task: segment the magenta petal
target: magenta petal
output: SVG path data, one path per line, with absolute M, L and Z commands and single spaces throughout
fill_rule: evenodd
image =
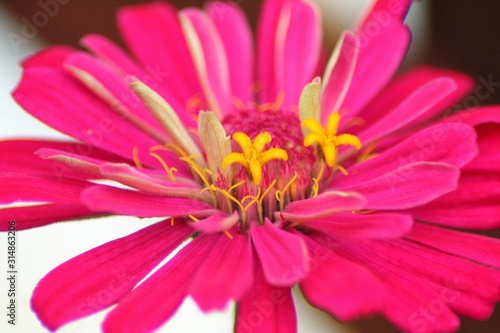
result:
M 313 2 L 305 1 L 290 1 L 290 5 L 285 7 L 281 14 L 276 33 L 275 45 L 276 49 L 275 60 L 275 66 L 277 82 L 277 87 L 283 87 L 283 91 L 278 91 L 278 93 L 284 93 L 284 106 L 298 105 L 300 95 L 305 85 L 310 82 L 312 78 L 318 63 L 320 52 L 322 35 L 321 22 L 319 10 Z
M 16 174 L 1 174 L 0 179 L 0 203 L 4 204 L 8 204 L 16 202 L 32 202 L 36 201 L 41 202 L 79 203 L 80 193 L 95 184 L 83 181 L 45 176 L 32 176 Z
M 252 87 L 254 68 L 253 54 L 254 56 L 252 34 L 245 16 L 241 9 L 233 4 L 229 4 L 222 2 L 210 2 L 206 4 L 206 9 L 219 34 L 224 46 L 229 68 L 231 88 L 232 94 L 243 102 L 253 101 L 253 96 Z
M 251 223 L 251 234 L 253 242 L 263 268 L 264 274 L 268 282 L 275 286 L 288 286 L 297 282 L 307 274 L 306 269 L 309 257 L 306 246 L 303 240 L 297 236 L 280 229 L 272 224 L 267 218 L 264 225 L 260 226 L 256 223 Z
M 336 254 L 304 236 L 311 256 L 311 268 L 308 276 L 300 281 L 300 287 L 306 298 L 312 305 L 328 312 L 341 321 L 346 321 L 368 316 L 381 311 L 385 298 L 385 289 L 383 284 L 375 275 L 365 268 Z
M 190 53 L 178 19 L 176 10 L 171 5 L 161 2 L 125 7 L 121 8 L 118 14 L 118 24 L 124 39 L 132 52 L 142 63 L 151 76 L 147 77 L 157 83 L 159 92 L 178 112 L 184 124 L 193 124 L 192 120 L 184 112 L 189 100 L 201 91 Z M 178 109 L 177 105 L 182 108 Z
M 171 198 L 162 196 L 152 195 L 141 192 L 134 191 L 105 186 L 94 186 L 84 191 L 81 196 L 81 201 L 90 209 L 97 212 L 108 212 L 123 215 L 145 217 L 180 216 L 186 217 L 192 215 L 202 217 L 211 215 L 217 211 L 211 206 L 203 202 L 196 200 L 177 198 Z
M 437 162 L 446 163 L 461 168 L 477 156 L 476 133 L 473 128 L 467 125 L 458 123 L 451 124 L 439 124 L 428 127 L 407 138 L 402 142 L 398 143 L 377 155 L 376 157 L 354 165 L 348 169 L 349 175 L 337 174 L 332 181 L 333 185 L 341 187 L 353 185 L 375 178 L 384 173 L 391 170 L 395 170 L 403 164 L 413 163 L 422 161 L 429 162 Z
M 444 228 L 421 223 L 416 223 L 410 233 L 405 236 L 413 240 L 451 254 L 458 256 L 486 265 L 500 269 L 500 240 L 489 237 L 451 230 Z
M 30 113 L 47 124 L 79 140 L 104 149 L 131 160 L 134 147 L 139 147 L 139 156 L 142 163 L 146 165 L 152 164 L 157 162 L 147 153 L 149 148 L 158 144 L 157 142 L 129 123 L 126 119 L 112 111 L 109 107 L 84 88 L 74 79 L 67 74 L 59 70 L 43 68 L 33 68 L 25 70 L 21 82 L 13 94 L 15 100 Z
M 117 45 L 110 40 L 103 36 L 95 34 L 90 34 L 81 39 L 80 43 L 88 49 L 93 52 L 94 55 L 114 69 L 116 73 L 123 77 L 130 75 L 144 79 L 146 76 L 146 72 L 127 54 Z
M 156 224 L 125 237 L 112 241 L 78 256 L 57 267 L 45 276 L 38 284 L 33 294 L 32 303 L 33 308 L 43 322 L 49 329 L 53 330 L 70 321 L 96 312 L 113 304 L 129 293 L 131 289 L 184 240 L 190 235 L 191 229 L 184 224 L 179 224 L 173 227 L 167 221 Z
M 173 315 L 187 295 L 187 290 L 198 267 L 208 251 L 215 245 L 218 235 L 201 235 L 192 241 L 183 248 L 170 260 L 156 272 L 142 283 L 128 295 L 119 302 L 116 308 L 111 311 L 103 323 L 103 332 L 108 333 L 150 333 Z
M 357 210 L 364 208 L 366 201 L 364 197 L 358 193 L 352 192 L 330 191 L 321 194 L 313 198 L 302 200 L 292 202 L 286 206 L 285 210 L 276 215 L 290 221 L 299 221 L 316 219 L 335 214 L 339 212 Z
M 35 67 L 60 68 L 62 64 L 70 54 L 76 50 L 70 47 L 57 45 L 49 47 L 35 54 L 24 60 L 21 64 L 24 69 Z
M 112 162 L 124 162 L 125 160 L 95 147 L 81 143 L 57 141 L 31 140 L 9 140 L 7 141 L 0 141 L 0 172 L 25 174 L 54 176 L 59 178 L 63 177 L 74 178 L 89 178 L 89 174 L 80 172 L 57 162 L 44 160 L 34 153 L 45 147 L 51 151 L 56 150 L 82 158 L 87 159 L 93 158 L 102 159 Z
M 495 123 L 489 123 L 476 126 L 476 130 L 478 135 L 478 141 L 479 155 L 463 169 L 476 172 L 489 172 L 496 173 L 500 164 L 500 125 Z
M 197 231 L 200 231 L 204 233 L 219 233 L 231 229 L 235 224 L 239 222 L 240 218 L 238 212 L 235 211 L 232 215 L 228 215 L 227 213 L 223 212 L 216 213 L 209 217 L 198 221 L 194 221 L 188 222 L 191 227 Z
M 436 105 L 456 91 L 457 85 L 453 79 L 444 77 L 436 79 L 422 86 L 411 94 L 399 104 L 389 111 L 381 118 L 377 121 L 372 123 L 358 134 L 359 137 L 364 144 L 389 134 L 403 127 L 415 119 L 426 113 Z
M 189 293 L 203 311 L 207 311 L 215 309 L 222 310 L 227 304 L 230 299 L 238 300 L 246 293 L 253 283 L 254 279 L 252 270 L 253 266 L 252 249 L 249 235 L 243 235 L 236 231 L 232 233 L 232 239 L 229 239 L 225 234 L 219 233 L 216 240 L 210 250 L 206 255 L 203 261 L 198 267 L 189 288 Z
M 81 204 L 57 203 L 50 203 L 48 204 L 0 209 L 0 217 L 5 218 L 5 220 L 12 220 L 16 221 L 16 230 L 22 230 L 29 229 L 46 225 L 56 222 L 73 220 L 78 219 L 94 217 L 102 215 L 91 211 Z M 0 227 L 0 231 L 7 231 L 7 223 Z
M 293 333 L 297 332 L 297 321 L 295 309 L 290 287 L 275 287 L 270 285 L 266 280 L 261 267 L 256 262 L 254 275 L 255 281 L 252 287 L 242 300 L 238 303 L 235 324 L 235 333 Z
M 454 227 L 473 229 L 487 229 L 498 228 L 500 225 L 500 176 L 496 174 L 467 171 L 462 173 L 456 190 L 445 195 L 423 206 L 412 209 L 410 213 L 417 219 Z
M 325 125 L 329 116 L 333 112 L 338 112 L 343 102 L 349 88 L 354 72 L 360 44 L 359 36 L 349 31 L 343 33 L 328 63 L 324 73 L 322 85 L 323 89 L 321 99 L 322 121 Z
M 373 14 L 357 31 L 361 41 L 356 67 L 352 82 L 342 107 L 348 109 L 350 115 L 355 115 L 382 89 L 393 76 L 400 65 L 406 53 L 410 40 L 410 33 L 408 28 L 401 23 L 401 18 L 391 15 L 389 11 L 378 12 L 378 17 L 383 19 L 383 26 Z M 374 26 L 378 33 L 374 34 L 370 29 L 374 29 Z
M 500 123 L 500 106 L 484 106 L 482 107 L 475 108 L 468 110 L 466 110 L 456 114 L 444 119 L 445 122 L 460 122 L 475 126 L 482 124 L 489 123 Z
M 365 214 L 343 213 L 338 213 L 327 218 L 316 220 L 309 220 L 302 223 L 303 226 L 317 230 L 329 235 L 340 238 L 353 239 L 388 238 L 393 238 L 400 237 L 409 231 L 412 227 L 413 223 L 413 219 L 410 215 L 381 213 Z
M 354 191 L 358 192 L 367 199 L 366 209 L 382 209 L 386 210 L 395 209 L 406 209 L 425 204 L 457 188 L 460 172 L 458 168 L 442 163 L 418 162 L 405 165 L 395 170 L 385 173 L 381 173 L 379 177 L 356 184 L 345 185 L 341 187 L 344 190 Z

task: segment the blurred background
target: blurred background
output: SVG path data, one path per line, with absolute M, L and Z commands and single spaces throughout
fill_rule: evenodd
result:
M 19 60 L 49 44 L 67 44 L 77 46 L 80 38 L 89 33 L 103 34 L 123 45 L 116 27 L 114 16 L 117 8 L 123 5 L 144 2 L 139 0 L 57 0 L 57 10 L 44 7 L 50 0 L 0 0 L 0 117 L 0 137 L 25 136 L 63 137 L 24 114 L 10 98 L 9 93 L 15 86 L 20 76 Z M 402 69 L 423 63 L 453 69 L 470 74 L 476 81 L 487 80 L 500 83 L 500 0 L 422 0 L 416 2 L 407 21 L 413 32 L 413 41 L 408 58 Z M 137 229 L 138 221 L 109 221 L 103 225 L 75 223 L 83 234 L 91 228 L 99 228 L 103 235 L 87 240 L 61 226 L 44 228 L 48 241 L 40 241 L 40 233 L 21 233 L 22 254 L 27 273 L 21 282 L 26 290 L 22 293 L 24 312 L 19 319 L 21 323 L 31 321 L 34 325 L 17 331 L 0 323 L 1 332 L 44 332 L 29 309 L 29 297 L 38 279 L 59 263 L 85 250 Z M 330 317 L 299 302 L 299 314 L 300 332 L 330 332 L 389 333 L 398 331 L 380 317 L 347 325 L 338 325 Z M 342 30 L 352 27 L 369 6 L 370 0 L 317 0 L 322 8 L 323 22 L 325 29 L 325 43 L 331 50 Z M 164 331 L 175 332 L 192 332 L 183 325 L 191 319 L 190 327 L 204 327 L 203 332 L 224 332 L 231 327 L 231 309 L 224 315 L 207 320 L 191 303 L 182 308 L 182 317 Z M 460 333 L 478 332 L 491 333 L 500 332 L 500 310 L 487 323 L 463 320 Z M 249 16 L 251 25 L 255 28 L 261 0 L 236 0 Z M 92 332 L 99 327 L 100 319 L 96 317 L 72 328 L 65 327 L 60 331 L 71 332 Z M 482 104 L 500 103 L 500 89 L 493 87 L 491 96 L 478 102 Z M 173 1 L 180 8 L 191 6 L 201 6 L 204 0 L 191 0 Z M 43 250 L 43 246 L 54 241 L 57 246 Z M 33 244 L 28 245 L 31 241 L 41 243 L 35 252 Z M 61 240 L 60 234 L 72 238 Z M 39 22 L 38 27 L 33 27 L 32 22 Z M 300 299 L 300 293 L 295 292 L 296 297 Z M 17 40 L 14 34 L 23 38 Z M 116 231 L 118 224 L 121 231 Z M 198 321 L 198 326 L 192 323 Z

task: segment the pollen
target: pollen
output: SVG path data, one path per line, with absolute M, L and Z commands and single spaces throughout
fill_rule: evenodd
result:
M 265 146 L 272 141 L 272 136 L 267 132 L 260 133 L 253 141 L 244 132 L 237 132 L 232 135 L 233 140 L 237 142 L 242 149 L 242 153 L 233 152 L 229 154 L 223 159 L 222 163 L 223 169 L 234 163 L 241 164 L 250 174 L 255 184 L 258 185 L 262 182 L 262 169 L 265 164 L 273 160 L 279 160 L 288 161 L 288 154 L 284 149 L 278 148 L 271 148 L 264 151 Z
M 355 147 L 357 149 L 361 149 L 361 143 L 358 137 L 350 134 L 345 134 L 337 135 L 337 133 L 341 117 L 336 111 L 329 116 L 326 128 L 323 127 L 316 119 L 308 118 L 303 121 L 303 126 L 311 132 L 304 138 L 304 146 L 308 147 L 314 144 L 318 144 L 323 153 L 325 161 L 328 166 L 333 167 L 336 165 L 338 152 L 338 147 L 342 145 L 347 145 Z

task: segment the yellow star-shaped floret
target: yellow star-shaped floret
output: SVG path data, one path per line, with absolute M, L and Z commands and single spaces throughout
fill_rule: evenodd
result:
M 263 165 L 272 160 L 278 159 L 284 161 L 288 161 L 288 154 L 284 149 L 276 148 L 271 148 L 265 151 L 264 150 L 265 146 L 272 141 L 271 135 L 267 132 L 260 133 L 253 141 L 245 133 L 237 132 L 232 137 L 240 146 L 243 152 L 238 154 L 234 152 L 227 155 L 222 162 L 222 167 L 225 168 L 231 164 L 236 163 L 240 164 L 249 171 L 255 184 L 259 185 L 262 179 L 262 169 Z
M 316 120 L 311 118 L 308 118 L 303 121 L 303 126 L 312 131 L 304 138 L 304 146 L 308 147 L 315 143 L 316 143 L 321 147 L 326 164 L 331 167 L 335 166 L 338 152 L 338 146 L 343 145 L 349 145 L 359 149 L 361 148 L 361 143 L 358 137 L 350 134 L 342 134 L 337 136 L 337 133 L 340 120 L 340 115 L 335 112 L 329 116 L 326 129 Z

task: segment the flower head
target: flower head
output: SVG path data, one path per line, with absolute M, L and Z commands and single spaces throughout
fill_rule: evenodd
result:
M 17 140 L 0 142 L 6 153 L 1 161 L 2 203 L 25 202 L 31 205 L 1 209 L 23 229 L 42 226 L 55 222 L 115 214 L 158 218 L 158 222 L 123 238 L 106 243 L 57 267 L 39 282 L 32 299 L 33 310 L 50 330 L 115 304 L 102 326 L 105 332 L 150 332 L 169 319 L 189 294 L 203 311 L 224 308 L 231 299 L 237 301 L 235 332 L 295 332 L 297 327 L 290 287 L 297 283 L 311 304 L 344 321 L 379 313 L 407 332 L 453 331 L 459 327 L 457 313 L 477 319 L 487 319 L 500 297 L 500 241 L 448 228 L 486 229 L 500 226 L 496 189 L 498 174 L 495 147 L 487 143 L 498 136 L 499 109 L 495 107 L 466 111 L 444 119 L 436 116 L 463 97 L 472 84 L 468 76 L 424 66 L 390 81 L 405 55 L 410 33 L 402 21 L 412 1 L 406 0 L 393 7 L 389 1 L 379 0 L 355 30 L 343 34 L 320 79 L 315 77 L 319 62 L 321 33 L 319 13 L 313 1 L 293 0 L 265 0 L 257 36 L 257 56 L 254 63 L 252 37 L 242 11 L 233 4 L 210 2 L 205 11 L 187 8 L 179 12 L 163 2 L 124 8 L 119 14 L 119 25 L 132 57 L 102 36 L 87 35 L 82 42 L 93 54 L 54 46 L 25 61 L 23 77 L 13 96 L 32 115 L 83 143 Z M 274 311 L 257 326 L 248 320 L 259 302 L 279 295 L 280 301 L 274 305 Z M 441 307 L 432 322 L 421 320 L 419 309 L 431 307 L 437 301 Z M 381 13 L 390 18 L 375 36 L 367 31 Z M 165 264 L 139 284 L 161 261 L 188 239 L 188 243 Z M 105 290 L 112 290 L 109 297 L 89 306 L 86 302 Z

